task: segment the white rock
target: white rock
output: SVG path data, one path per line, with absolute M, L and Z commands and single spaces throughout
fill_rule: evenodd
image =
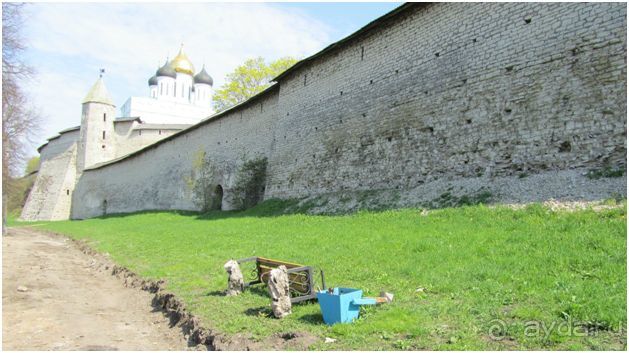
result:
M 226 291 L 226 296 L 231 296 L 240 294 L 244 288 L 244 279 L 241 271 L 237 261 L 233 260 L 229 260 L 228 262 L 224 264 L 224 268 L 228 275 L 228 288 Z
M 380 297 L 382 297 L 386 298 L 387 302 L 389 303 L 393 301 L 394 294 L 382 291 L 380 294 Z
M 268 283 L 268 290 L 272 299 L 271 306 L 273 313 L 276 318 L 282 318 L 290 314 L 291 314 L 291 307 L 289 281 L 287 269 L 284 265 L 280 265 L 279 267 L 270 271 Z
M 332 338 L 326 337 L 325 339 L 325 343 L 333 343 L 337 341 L 337 340 Z

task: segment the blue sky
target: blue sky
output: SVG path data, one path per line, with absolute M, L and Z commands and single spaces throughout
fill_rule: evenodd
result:
M 314 18 L 327 24 L 332 31 L 333 41 L 336 41 L 354 32 L 371 21 L 390 11 L 403 3 L 399 2 L 385 2 L 357 3 L 353 2 L 323 3 L 312 3 L 283 3 L 277 4 L 277 6 L 290 9 L 293 8 L 306 12 Z
M 247 58 L 261 56 L 269 60 L 289 55 L 303 58 L 350 34 L 401 4 L 397 2 L 379 3 L 329 3 L 322 3 L 123 3 L 32 3 L 27 6 L 24 34 L 28 47 L 25 58 L 37 71 L 37 76 L 25 85 L 33 102 L 44 118 L 41 130 L 31 153 L 36 156 L 35 148 L 59 131 L 80 124 L 81 101 L 98 76 L 98 69 L 106 68 L 105 82 L 118 108 L 131 96 L 146 96 L 148 89 L 146 82 L 160 63 L 176 54 L 181 43 L 198 71 L 204 63 L 217 88 L 223 84 L 225 75 Z

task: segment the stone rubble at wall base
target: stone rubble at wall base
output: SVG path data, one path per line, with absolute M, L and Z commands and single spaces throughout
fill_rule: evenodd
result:
M 545 201 L 555 199 L 559 201 L 595 201 L 607 199 L 626 199 L 627 180 L 626 174 L 621 177 L 592 179 L 585 176 L 586 170 L 570 170 L 546 172 L 534 175 L 488 178 L 484 177 L 439 179 L 411 189 L 390 189 L 355 191 L 343 191 L 302 198 L 295 206 L 287 208 L 288 212 L 303 209 L 310 214 L 336 214 L 366 210 L 376 210 L 413 207 L 434 208 L 457 206 L 476 203 L 493 204 L 522 204 Z

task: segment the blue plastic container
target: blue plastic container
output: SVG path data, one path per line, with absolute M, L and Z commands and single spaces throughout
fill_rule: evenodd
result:
M 327 325 L 332 325 L 336 323 L 350 323 L 359 317 L 360 305 L 371 305 L 376 304 L 376 300 L 371 298 L 362 298 L 362 290 L 351 288 L 333 288 L 333 292 L 323 291 L 317 292 L 317 298 L 320 306 L 324 321 Z

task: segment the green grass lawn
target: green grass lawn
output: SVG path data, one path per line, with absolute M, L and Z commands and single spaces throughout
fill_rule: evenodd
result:
M 479 206 L 435 210 L 426 215 L 415 209 L 378 212 L 362 212 L 343 216 L 275 215 L 277 203 L 267 202 L 251 210 L 242 212 L 199 214 L 168 212 L 151 212 L 79 221 L 50 222 L 36 226 L 82 239 L 87 238 L 98 251 L 108 252 L 114 260 L 147 278 L 168 280 L 168 289 L 182 297 L 191 312 L 200 317 L 206 325 L 228 334 L 242 332 L 260 340 L 276 332 L 306 331 L 322 337 L 336 338 L 336 343 L 315 345 L 312 349 L 432 349 L 436 350 L 483 349 L 626 349 L 626 277 L 627 269 L 626 206 L 604 211 L 552 212 L 536 204 L 520 210 Z M 325 271 L 327 285 L 362 288 L 366 295 L 377 296 L 382 289 L 395 294 L 394 303 L 364 309 L 358 322 L 327 327 L 323 322 L 317 303 L 295 305 L 291 316 L 279 321 L 269 316 L 270 301 L 263 286 L 233 298 L 218 295 L 226 286 L 226 275 L 222 267 L 227 259 L 262 256 L 310 265 Z

